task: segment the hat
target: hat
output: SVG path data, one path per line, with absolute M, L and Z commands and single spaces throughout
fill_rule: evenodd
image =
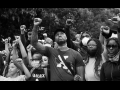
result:
M 55 33 L 54 31 L 54 36 L 55 36 L 57 32 L 64 32 L 65 34 L 65 30 L 61 29 L 56 29 Z

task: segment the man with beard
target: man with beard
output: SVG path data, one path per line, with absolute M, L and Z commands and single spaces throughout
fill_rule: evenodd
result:
M 103 60 L 102 49 L 102 45 L 98 39 L 91 38 L 88 42 L 87 45 L 87 53 L 88 53 L 86 62 L 85 73 L 85 77 L 86 81 L 100 81 L 100 73 L 101 65 L 102 65 L 104 61 Z
M 50 47 L 44 46 L 40 43 L 38 41 L 38 26 L 42 21 L 43 20 L 39 18 L 35 18 L 34 21 L 34 25 L 32 33 L 32 37 L 31 41 L 33 46 L 38 50 L 39 50 L 40 53 L 48 57 L 49 58 L 50 68 L 50 72 L 51 70 L 50 75 L 51 73 L 50 81 L 75 81 L 73 80 L 78 81 L 83 81 L 84 79 L 84 65 L 81 55 L 76 51 L 67 47 L 67 37 L 64 30 L 62 29 L 57 29 L 54 34 L 55 40 L 55 41 L 58 45 L 58 48 L 57 49 Z

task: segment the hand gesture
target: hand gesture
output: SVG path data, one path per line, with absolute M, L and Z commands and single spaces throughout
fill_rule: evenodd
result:
M 22 39 L 21 38 L 20 36 L 15 36 L 15 40 L 16 38 L 15 42 L 18 43 L 20 43 L 18 42 Z
M 67 19 L 66 21 L 66 25 L 69 26 L 73 23 L 73 20 L 71 19 Z
M 74 81 L 81 81 L 81 76 L 79 75 L 75 75 L 74 77 Z
M 26 27 L 25 25 L 21 25 L 20 28 L 21 31 L 25 31 Z
M 100 31 L 104 33 L 109 34 L 110 32 L 110 28 L 107 26 L 101 26 Z
M 34 18 L 34 25 L 36 25 L 36 26 L 40 24 L 41 24 L 42 20 L 43 19 L 38 18 Z
M 27 51 L 30 52 L 32 50 L 33 46 L 29 44 L 27 47 Z
M 4 42 L 7 43 L 8 43 L 8 39 L 5 39 Z
M 23 60 L 20 58 L 16 59 L 16 61 L 22 65 L 23 64 L 24 64 Z

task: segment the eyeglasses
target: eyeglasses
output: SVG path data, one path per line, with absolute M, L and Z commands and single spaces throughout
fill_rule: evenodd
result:
M 98 46 L 96 45 L 87 45 L 88 47 L 93 46 Z
M 106 45 L 107 48 L 111 48 L 112 47 L 113 48 L 117 48 L 119 46 L 115 45 Z

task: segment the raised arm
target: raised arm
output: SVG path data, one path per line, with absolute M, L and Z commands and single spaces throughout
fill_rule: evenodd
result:
M 31 63 L 32 55 L 31 51 L 33 46 L 32 45 L 28 45 L 27 47 L 28 55 L 28 61 L 30 66 L 32 66 Z
M 35 18 L 34 21 L 34 26 L 32 31 L 32 35 L 31 42 L 33 47 L 37 49 L 35 50 L 38 50 L 41 54 L 45 54 L 46 53 L 46 49 L 45 46 L 44 46 L 40 43 L 38 41 L 38 26 L 42 21 L 43 20 L 39 18 Z
M 67 38 L 67 43 L 68 47 L 73 49 L 76 50 L 77 50 L 77 46 L 75 45 L 71 39 L 70 34 L 70 27 L 71 26 L 67 25 L 65 30 Z
M 26 78 L 27 79 L 31 77 L 31 75 L 29 71 L 25 65 L 22 59 L 18 59 L 15 61 L 19 62 L 22 67 L 25 74 Z
M 21 25 L 20 27 L 21 33 L 20 38 L 21 36 L 21 42 L 22 42 L 24 47 L 26 47 L 26 43 L 27 43 L 25 35 L 25 25 Z
M 23 68 L 21 66 L 16 60 L 18 57 L 17 58 L 18 53 L 17 55 L 17 50 L 15 45 L 13 45 L 13 55 L 12 59 L 14 64 L 21 70 L 23 71 Z
M 5 61 L 7 62 L 5 63 L 9 63 L 9 58 L 10 52 L 8 48 L 9 48 L 8 45 L 8 39 L 5 39 L 5 49 L 7 57 Z

